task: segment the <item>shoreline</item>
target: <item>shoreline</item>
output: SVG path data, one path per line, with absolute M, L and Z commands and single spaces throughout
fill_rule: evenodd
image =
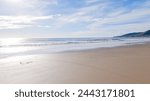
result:
M 148 43 L 146 44 L 134 45 L 109 48 L 102 48 L 87 50 L 71 52 L 67 52 L 41 55 L 32 55 L 20 56 L 12 57 L 4 59 L 1 59 L 0 64 L 0 83 L 3 84 L 3 83 L 10 84 L 75 84 L 111 84 L 140 84 L 138 83 L 145 84 L 150 83 L 149 73 L 150 69 L 149 67 L 150 65 L 150 61 L 149 63 L 150 57 L 149 53 L 150 49 L 150 44 Z
M 118 48 L 125 48 L 134 47 L 138 46 L 136 47 L 146 45 L 150 45 L 150 42 L 143 42 L 145 43 L 134 44 L 130 44 L 118 46 L 110 47 L 101 47 L 88 49 L 78 50 L 70 50 L 72 51 L 68 50 L 70 51 L 64 51 L 60 52 L 48 53 L 51 54 L 56 54 L 54 53 L 58 54 L 61 53 L 59 54 L 68 53 L 82 52 L 90 51 L 95 50 L 104 50 Z
M 79 49 L 75 50 L 69 50 L 63 51 L 53 52 L 39 53 L 33 53 L 35 54 L 30 53 L 30 54 L 27 53 L 23 54 L 25 53 L 17 54 L 17 57 L 18 56 L 32 56 L 41 55 L 56 54 L 72 53 L 81 52 L 91 51 L 96 50 L 103 50 L 107 49 L 105 50 L 110 49 L 117 48 L 132 47 L 136 46 L 149 45 L 150 43 L 150 42 L 143 42 L 145 43 L 140 43 L 136 44 L 138 43 L 134 44 L 129 44 L 117 46 L 109 47 L 101 47 L 93 48 L 85 49 L 81 49 L 77 50 Z M 16 54 L 14 55 L 7 56 L 3 57 L 0 57 L 0 61 L 2 59 L 5 59 L 10 58 L 15 56 Z

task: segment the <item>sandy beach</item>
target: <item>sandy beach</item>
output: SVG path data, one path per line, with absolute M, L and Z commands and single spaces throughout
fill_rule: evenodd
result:
M 80 84 L 100 84 L 98 83 L 107 84 L 117 84 L 115 83 L 123 84 L 121 83 L 129 84 L 133 83 L 134 84 L 140 83 L 141 84 L 150 83 L 150 44 L 145 44 L 141 45 L 136 45 L 119 47 L 111 48 L 106 48 L 86 50 L 84 51 L 66 52 L 50 54 L 40 55 L 17 56 L 3 59 L 0 60 L 0 83 L 2 84 L 6 83 L 7 84 L 25 84 L 60 84 L 73 84 L 71 83 Z

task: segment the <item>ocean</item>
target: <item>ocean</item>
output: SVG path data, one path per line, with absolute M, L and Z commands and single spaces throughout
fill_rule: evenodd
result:
M 114 38 L 32 38 L 26 39 L 12 38 L 0 39 L 0 58 L 4 58 L 12 56 L 28 55 L 39 54 L 46 54 L 59 52 L 70 51 L 75 51 L 91 49 L 100 48 L 115 47 L 129 45 L 138 44 L 142 44 L 146 42 L 150 42 L 150 38 L 116 38 L 112 37 Z

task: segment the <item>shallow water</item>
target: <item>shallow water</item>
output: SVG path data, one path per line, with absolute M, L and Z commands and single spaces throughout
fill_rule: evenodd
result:
M 150 38 L 37 38 L 23 39 L 13 38 L 9 38 L 7 39 L 0 39 L 0 58 L 9 57 L 9 56 L 18 55 L 22 55 L 39 54 L 56 53 L 54 52 L 70 51 L 83 50 L 96 48 L 109 47 L 114 47 L 128 45 L 137 44 L 141 44 L 150 41 Z

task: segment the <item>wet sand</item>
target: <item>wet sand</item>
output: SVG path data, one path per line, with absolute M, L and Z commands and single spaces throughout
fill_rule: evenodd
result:
M 139 83 L 141 84 L 150 83 L 150 44 L 147 44 L 143 45 L 138 45 L 119 47 L 111 48 L 95 49 L 82 51 L 68 52 L 58 53 L 52 54 L 38 55 L 20 56 L 12 57 L 0 60 L 0 83 L 3 84 L 17 84 L 53 84 L 73 84 L 71 83 L 80 84 L 117 84 L 115 83 L 124 84 L 122 83 L 129 84 L 135 84 Z

